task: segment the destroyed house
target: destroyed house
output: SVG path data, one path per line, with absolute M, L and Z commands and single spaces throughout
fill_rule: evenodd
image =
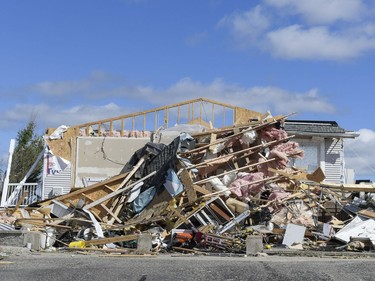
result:
M 206 134 L 215 128 L 231 128 L 236 125 L 246 124 L 251 120 L 259 120 L 267 118 L 268 113 L 264 114 L 247 109 L 230 105 L 207 99 L 202 98 L 135 113 L 73 126 L 61 126 L 56 129 L 48 129 L 45 136 L 46 150 L 40 153 L 44 160 L 42 181 L 31 186 L 24 183 L 5 183 L 3 191 L 1 206 L 14 205 L 24 189 L 29 191 L 28 196 L 24 200 L 23 205 L 27 204 L 36 199 L 42 200 L 69 193 L 74 190 L 86 187 L 120 174 L 125 165 L 134 153 L 149 142 L 168 144 L 182 132 L 194 135 Z M 319 166 L 326 175 L 326 180 L 338 183 L 344 183 L 346 179 L 344 161 L 343 138 L 353 137 L 357 135 L 346 131 L 338 126 L 336 122 L 312 121 L 285 121 L 285 129 L 289 135 L 295 135 L 296 140 L 306 152 L 304 158 L 291 158 L 289 165 L 301 167 L 311 172 Z M 212 132 L 211 137 L 212 142 L 216 135 Z M 30 198 L 30 194 L 38 195 Z
M 345 177 L 335 175 L 344 171 L 343 146 L 345 138 L 357 136 L 342 129 L 334 122 L 310 121 L 287 121 L 288 115 L 273 116 L 269 113 L 263 114 L 202 99 L 175 105 L 71 127 L 64 126 L 46 131 L 46 149 L 40 153 L 45 162 L 43 182 L 37 184 L 42 198 L 31 197 L 22 182 L 14 184 L 6 201 L 8 205 L 0 215 L 0 222 L 10 228 L 18 228 L 33 232 L 23 240 L 36 250 L 54 247 L 64 250 L 98 251 L 116 254 L 133 254 L 178 252 L 199 254 L 216 253 L 256 255 L 263 250 L 279 247 L 304 250 L 358 249 L 367 251 L 375 242 L 373 231 L 375 224 L 373 197 L 358 198 L 355 194 L 359 192 L 375 193 L 375 186 L 347 184 L 341 182 Z M 32 239 L 38 230 L 38 239 Z

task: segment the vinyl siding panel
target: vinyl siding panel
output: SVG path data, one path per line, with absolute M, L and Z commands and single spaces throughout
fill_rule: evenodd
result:
M 336 183 L 341 183 L 343 179 L 342 177 L 343 173 L 343 165 L 342 167 L 343 159 L 343 143 L 342 139 L 325 139 L 325 169 L 326 181 Z
M 69 164 L 64 170 L 59 173 L 52 175 L 47 175 L 44 182 L 44 194 L 45 198 L 50 198 L 54 197 L 53 194 L 53 188 L 62 188 L 61 193 L 61 194 L 65 194 L 70 192 L 71 190 L 71 165 Z

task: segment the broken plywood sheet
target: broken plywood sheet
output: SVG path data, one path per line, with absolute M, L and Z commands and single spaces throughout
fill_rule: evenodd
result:
M 74 128 L 68 128 L 66 132 L 63 133 L 63 137 L 62 139 L 58 139 L 50 140 L 47 138 L 46 139 L 47 144 L 53 153 L 53 154 L 69 161 L 73 158 L 72 157 L 71 152 L 75 150 L 76 136 L 76 132 Z M 54 129 L 48 129 L 47 134 L 47 136 L 53 133 Z

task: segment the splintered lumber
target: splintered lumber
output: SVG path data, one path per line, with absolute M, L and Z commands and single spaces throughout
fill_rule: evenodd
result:
M 126 197 L 121 195 L 117 197 L 116 197 L 113 202 L 110 208 L 114 215 L 108 222 L 110 224 L 112 224 L 114 222 L 115 218 L 120 212 L 125 202 Z M 141 166 L 144 162 L 146 158 L 146 156 L 142 156 L 138 162 L 129 173 L 128 175 L 116 190 L 117 190 L 124 186 L 136 172 Z
M 113 254 L 99 255 L 99 257 L 111 257 L 132 258 L 145 258 L 156 257 L 156 254 L 146 254 L 142 253 L 138 254 L 119 254 L 111 253 Z M 142 280 L 146 280 L 144 279 L 139 279 Z
M 184 169 L 180 174 L 180 179 L 184 186 L 186 191 L 187 196 L 189 203 L 192 203 L 196 201 L 197 199 L 197 194 L 195 189 L 194 188 L 194 184 L 192 179 L 188 171 Z
M 230 153 L 225 154 L 219 157 L 205 160 L 199 163 L 193 165 L 189 165 L 189 166 L 185 168 L 189 170 L 191 169 L 198 168 L 201 166 L 205 166 L 209 164 L 218 160 L 218 158 L 229 157 L 227 158 L 240 154 L 244 153 L 244 155 L 244 156 L 248 156 L 256 152 L 257 151 L 276 144 L 284 142 L 296 136 L 293 135 L 279 140 L 275 140 L 270 142 L 254 146 Z M 246 152 L 250 152 L 247 154 L 245 154 Z
M 325 182 L 321 182 L 320 185 L 320 186 L 325 188 L 330 189 L 348 192 L 367 192 L 374 193 L 375 191 L 375 185 L 373 184 L 338 184 Z
M 90 209 L 112 198 L 113 197 L 118 195 L 126 191 L 145 180 L 146 179 L 156 174 L 156 171 L 153 172 L 137 181 L 125 187 L 112 192 L 93 202 L 84 206 L 83 209 Z
M 325 179 L 325 177 L 324 173 L 320 167 L 319 166 L 312 174 L 308 174 L 305 172 L 297 170 L 292 173 L 288 173 L 284 171 L 271 168 L 268 168 L 268 170 L 274 173 L 279 174 L 291 179 L 295 180 L 299 180 L 299 181 L 303 180 L 307 180 L 317 182 L 319 183 Z
M 80 198 L 81 194 L 81 193 L 97 195 L 98 199 L 99 198 L 103 197 L 101 196 L 102 192 L 107 193 L 106 190 L 110 189 L 112 193 L 120 184 L 127 175 L 127 173 L 124 173 L 110 178 L 101 182 L 99 182 L 85 188 L 81 188 L 67 194 L 55 197 L 54 198 L 40 203 L 41 206 L 47 206 L 51 204 L 53 200 L 57 200 L 61 202 L 67 202 L 68 198 L 74 202 Z M 100 191 L 101 194 L 95 194 L 95 193 Z
M 372 218 L 374 219 L 375 217 L 375 213 L 374 211 L 366 210 L 361 210 L 356 213 L 367 217 Z
M 129 235 L 126 235 L 113 237 L 97 239 L 84 242 L 86 246 L 98 245 L 102 245 L 112 243 L 124 242 L 128 241 L 137 240 L 138 236 L 139 235 L 133 234 Z
M 226 192 L 229 191 L 240 188 L 244 186 L 246 186 L 263 182 L 265 182 L 276 179 L 281 178 L 281 176 L 277 175 L 272 177 L 264 178 L 260 180 L 249 182 L 245 184 L 238 186 L 233 187 L 223 190 L 215 192 L 205 195 L 201 196 L 203 197 L 206 197 L 217 196 Z
M 117 190 L 123 187 L 130 179 L 136 172 L 144 162 L 145 160 L 145 156 L 143 156 L 143 158 L 142 156 L 138 162 L 128 174 L 127 176 L 116 189 Z
M 70 247 L 65 247 L 67 248 L 63 248 L 63 250 L 75 251 L 84 252 L 106 252 L 113 253 L 126 254 L 130 252 L 130 250 L 135 251 L 135 249 L 117 248 L 114 249 L 110 248 L 88 248 Z
M 127 175 L 127 173 L 124 173 L 87 187 L 79 189 L 70 193 L 56 197 L 52 199 L 41 203 L 42 206 L 46 206 L 52 204 L 52 200 L 56 200 L 67 206 L 72 206 L 74 207 L 80 205 L 80 202 L 85 201 L 84 204 L 89 204 L 115 191 L 122 182 Z M 109 215 L 108 210 L 110 208 L 112 199 L 110 199 L 97 205 L 89 210 L 95 215 L 95 217 L 101 220 Z
M 200 193 L 205 195 L 210 194 L 212 193 L 205 188 L 198 185 L 193 185 L 194 190 Z
M 212 177 L 216 177 L 218 178 L 225 175 L 236 171 L 240 171 L 252 168 L 257 166 L 261 164 L 268 163 L 277 160 L 277 158 L 272 158 L 260 163 L 255 163 L 248 165 L 243 166 L 236 169 L 233 169 L 214 176 Z M 199 180 L 201 181 L 194 182 L 194 184 L 200 184 L 208 182 L 212 179 L 210 178 L 206 178 L 208 179 Z
M 16 204 L 15 208 L 12 210 L 12 213 L 16 212 L 21 204 L 22 204 L 23 201 L 28 194 L 27 190 L 25 193 L 24 191 L 22 195 Z
M 264 122 L 270 122 L 267 120 L 271 119 L 272 121 L 277 120 L 281 120 L 290 116 L 296 113 L 294 113 L 284 116 L 279 115 L 274 117 L 269 117 L 268 119 L 269 113 L 262 114 L 260 113 L 256 113 L 256 120 L 254 120 L 248 121 L 251 119 L 249 118 L 244 122 L 240 123 L 240 124 L 236 122 L 233 128 L 233 124 L 232 126 L 228 126 L 217 129 L 211 129 L 207 131 L 192 134 L 193 137 L 200 137 L 209 135 L 213 132 L 218 135 L 221 134 L 243 129 L 245 129 L 251 126 L 262 124 L 266 123 Z
M 287 118 L 289 115 L 284 115 L 286 116 L 274 117 L 271 121 L 243 130 L 230 136 L 219 139 L 218 140 L 198 148 L 184 152 L 180 152 L 180 154 L 191 154 L 199 152 L 208 148 L 214 145 L 222 143 L 227 141 L 237 136 L 239 136 L 247 132 L 259 130 L 276 123 L 282 120 Z
M 176 251 L 186 252 L 193 253 L 201 253 L 203 252 L 194 249 L 190 249 L 181 247 L 173 246 L 172 249 Z

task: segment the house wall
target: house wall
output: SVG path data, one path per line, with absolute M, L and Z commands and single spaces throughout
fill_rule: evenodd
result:
M 147 138 L 133 138 L 99 137 L 78 137 L 77 142 L 76 165 L 74 187 L 85 187 L 84 182 L 96 182 L 119 174 L 124 166 L 135 152 L 137 150 L 143 147 L 151 139 Z
M 320 167 L 324 172 L 326 177 L 325 181 L 335 183 L 345 183 L 345 176 L 343 162 L 343 143 L 342 139 L 317 137 L 308 138 L 304 138 L 296 138 L 292 139 L 298 143 L 299 143 L 301 149 L 305 150 L 305 155 L 303 159 L 292 159 L 290 163 L 298 168 L 304 169 L 311 173 L 317 168 Z

